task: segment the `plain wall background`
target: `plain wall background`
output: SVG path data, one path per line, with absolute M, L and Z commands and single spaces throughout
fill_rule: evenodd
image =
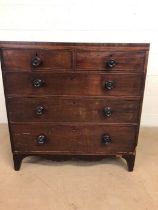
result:
M 74 0 L 17 0 L 0 0 L 0 41 L 37 41 L 72 42 L 143 42 L 148 42 L 151 44 L 150 49 L 148 68 L 142 115 L 141 126 L 158 126 L 158 66 L 158 29 L 157 18 L 158 20 L 157 3 L 155 0 L 146 1 L 140 0 L 115 0 L 111 1 L 101 0 L 82 0 L 78 1 Z M 3 88 L 1 74 L 0 77 L 0 123 L 6 123 L 7 121 L 4 98 Z

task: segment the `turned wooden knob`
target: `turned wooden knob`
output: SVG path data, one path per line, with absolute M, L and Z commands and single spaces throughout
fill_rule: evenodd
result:
M 46 135 L 42 134 L 38 135 L 40 136 L 37 136 L 36 140 L 38 145 L 42 145 L 46 144 L 48 140 Z
M 109 59 L 106 63 L 106 65 L 107 67 L 112 69 L 115 65 L 116 67 L 117 62 L 113 59 Z
M 44 107 L 42 106 L 37 106 L 35 110 L 36 114 L 38 115 L 42 115 L 44 111 Z
M 110 81 L 106 81 L 105 84 L 105 88 L 108 90 L 112 90 L 114 87 L 114 81 L 108 80 Z
M 34 79 L 33 82 L 33 87 L 38 88 L 42 87 L 44 85 L 44 81 L 41 79 Z
M 36 56 L 32 58 L 32 65 L 33 67 L 37 67 L 41 65 L 42 61 L 40 57 Z
M 111 107 L 105 107 L 103 110 L 104 116 L 109 117 L 111 117 L 112 113 Z
M 103 134 L 102 139 L 102 144 L 109 145 L 107 144 L 111 144 L 112 140 L 111 142 L 111 138 L 109 134 Z

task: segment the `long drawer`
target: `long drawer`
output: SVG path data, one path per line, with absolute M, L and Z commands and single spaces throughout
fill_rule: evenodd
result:
M 123 152 L 130 152 L 134 150 L 136 145 L 135 134 L 136 136 L 136 127 L 107 126 L 103 125 L 85 125 L 81 124 L 77 125 L 55 125 L 45 124 L 41 125 L 35 124 L 29 125 L 31 124 L 23 124 L 19 125 L 12 125 L 11 128 L 13 136 L 14 147 L 15 151 L 31 152 L 33 151 L 37 152 L 39 151 L 56 153 L 57 154 L 67 154 L 71 153 L 78 154 L 115 154 Z
M 137 123 L 138 118 L 139 114 L 139 100 L 132 100 L 122 99 L 116 100 L 118 99 L 101 98 L 93 97 L 95 98 L 83 97 L 42 97 L 36 98 L 32 97 L 26 98 L 8 97 L 8 110 L 9 117 L 11 122 L 91 122 L 114 123 Z
M 142 93 L 142 74 L 120 74 L 106 73 L 108 74 L 102 73 L 90 73 L 92 74 L 84 73 L 76 73 L 78 72 L 70 73 L 22 73 L 19 76 L 19 73 L 4 73 L 5 77 L 6 89 L 8 95 L 67 95 L 72 95 L 95 96 L 140 96 Z

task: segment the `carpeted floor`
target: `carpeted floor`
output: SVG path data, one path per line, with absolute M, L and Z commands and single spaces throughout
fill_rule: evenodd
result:
M 134 172 L 127 172 L 124 160 L 120 159 L 108 159 L 97 162 L 84 162 L 80 161 L 76 162 L 71 161 L 63 162 L 55 162 L 36 157 L 29 157 L 23 160 L 21 170 L 17 172 L 13 170 L 12 157 L 9 140 L 7 125 L 0 125 L 0 210 L 107 210 L 158 210 L 158 128 L 141 128 Z

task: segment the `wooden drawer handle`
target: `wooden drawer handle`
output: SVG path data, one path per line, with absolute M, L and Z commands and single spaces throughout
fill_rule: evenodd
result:
M 41 135 L 37 136 L 36 141 L 38 145 L 43 145 L 47 143 L 48 141 L 47 136 L 43 134 L 39 134 Z
M 106 65 L 108 68 L 112 68 L 116 66 L 117 62 L 113 59 L 109 59 L 106 63 Z
M 104 116 L 109 117 L 111 117 L 112 113 L 111 107 L 105 107 L 103 110 Z
M 112 90 L 114 87 L 114 81 L 108 80 L 110 81 L 106 81 L 105 84 L 105 88 L 108 90 Z
M 102 139 L 102 144 L 107 145 L 112 143 L 111 138 L 109 134 L 103 134 Z
M 36 56 L 32 58 L 32 65 L 33 67 L 37 67 L 41 65 L 42 61 L 40 57 Z
M 45 86 L 44 85 L 44 81 L 41 79 L 34 79 L 33 82 L 33 87 L 38 88 Z
M 37 106 L 35 110 L 36 115 L 42 115 L 44 112 L 44 106 Z

